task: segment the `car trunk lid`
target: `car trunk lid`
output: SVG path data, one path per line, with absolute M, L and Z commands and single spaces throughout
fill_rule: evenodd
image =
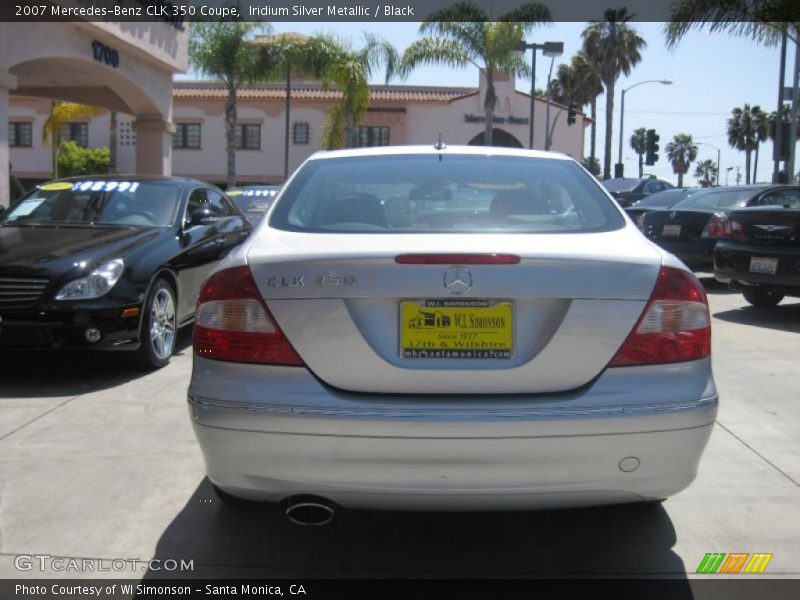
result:
M 338 388 L 356 392 L 430 394 L 536 393 L 571 390 L 589 382 L 605 368 L 639 317 L 652 291 L 662 256 L 632 228 L 612 232 L 575 235 L 466 234 L 428 235 L 311 234 L 274 231 L 258 239 L 247 255 L 257 285 L 277 323 L 308 367 L 324 382 Z M 412 248 L 415 255 L 480 253 L 480 248 L 502 249 L 502 254 L 520 257 L 515 264 L 398 264 L 399 248 Z

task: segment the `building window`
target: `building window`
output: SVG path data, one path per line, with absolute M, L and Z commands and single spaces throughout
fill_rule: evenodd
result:
M 201 125 L 198 123 L 177 123 L 174 135 L 172 148 L 195 149 L 201 148 Z
M 348 147 L 363 147 L 386 146 L 390 145 L 389 126 L 359 126 L 351 130 L 348 142 Z
M 63 141 L 73 141 L 79 146 L 84 147 L 88 147 L 88 123 L 78 122 L 70 122 L 62 125 L 59 134 L 59 143 Z
M 28 122 L 9 122 L 9 147 L 32 147 L 32 123 Z
M 309 124 L 305 122 L 296 122 L 294 124 L 293 139 L 295 144 L 309 144 Z
M 260 140 L 261 136 L 261 126 L 257 124 L 237 124 L 235 130 L 235 149 L 259 150 L 261 146 Z

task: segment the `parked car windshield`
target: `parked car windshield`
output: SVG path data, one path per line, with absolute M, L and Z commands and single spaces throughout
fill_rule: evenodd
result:
M 632 208 L 652 208 L 669 207 L 675 204 L 694 192 L 689 190 L 678 189 L 676 190 L 667 190 L 653 194 L 633 203 Z
M 673 210 L 690 209 L 712 209 L 716 208 L 723 209 L 727 209 L 736 208 L 754 194 L 753 190 L 710 190 L 698 192 L 672 206 Z
M 332 232 L 526 232 L 547 233 L 605 231 L 624 227 L 624 220 L 594 179 L 572 161 L 508 156 L 415 154 L 348 157 L 312 160 L 302 167 L 283 194 L 271 216 L 270 225 L 274 228 L 297 231 Z
M 10 209 L 0 221 L 5 224 L 39 224 L 62 223 L 157 227 L 169 226 L 174 220 L 179 200 L 179 187 L 173 183 L 152 181 L 90 180 L 73 182 L 54 182 L 40 186 Z
M 264 212 L 271 204 L 274 200 L 280 188 L 279 186 L 253 186 L 251 187 L 237 188 L 231 189 L 226 192 L 229 197 L 234 201 L 241 211 L 246 212 Z
M 616 192 L 631 191 L 640 183 L 640 179 L 622 179 L 619 178 L 615 179 L 611 179 L 603 181 L 602 184 L 609 192 Z

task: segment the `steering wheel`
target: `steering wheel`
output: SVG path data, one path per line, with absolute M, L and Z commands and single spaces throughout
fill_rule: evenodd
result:
M 148 210 L 144 209 L 137 209 L 129 212 L 130 215 L 141 215 L 145 217 L 153 224 L 158 224 L 159 220 L 158 216 L 154 213 Z

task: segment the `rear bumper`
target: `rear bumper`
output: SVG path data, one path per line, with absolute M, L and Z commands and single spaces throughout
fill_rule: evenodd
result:
M 685 488 L 693 479 L 716 417 L 717 397 L 707 360 L 655 368 L 608 369 L 594 384 L 574 393 L 544 397 L 405 398 L 350 395 L 326 388 L 304 369 L 225 364 L 196 358 L 195 375 L 188 397 L 193 424 L 205 458 L 209 479 L 233 495 L 276 502 L 293 495 L 312 494 L 325 497 L 343 506 L 396 509 L 528 509 L 630 502 L 667 497 Z M 238 384 L 228 387 L 228 399 L 207 397 L 220 389 L 204 388 L 202 381 L 232 366 L 234 373 L 222 377 L 221 386 L 238 371 Z M 253 374 L 260 371 L 259 383 L 242 377 L 241 367 Z M 674 380 L 673 390 L 663 386 L 664 377 Z M 662 382 L 656 392 L 649 386 Z
M 679 258 L 694 271 L 712 269 L 714 264 L 714 251 L 717 239 L 702 239 L 683 241 L 670 241 L 666 239 L 652 240 L 661 247 Z
M 750 285 L 767 285 L 776 287 L 785 288 L 787 293 L 800 294 L 800 249 L 791 249 L 776 247 L 754 246 L 720 241 L 715 251 L 714 275 L 716 279 L 726 283 L 734 281 Z M 777 270 L 775 275 L 753 273 L 749 271 L 751 257 L 778 258 Z

